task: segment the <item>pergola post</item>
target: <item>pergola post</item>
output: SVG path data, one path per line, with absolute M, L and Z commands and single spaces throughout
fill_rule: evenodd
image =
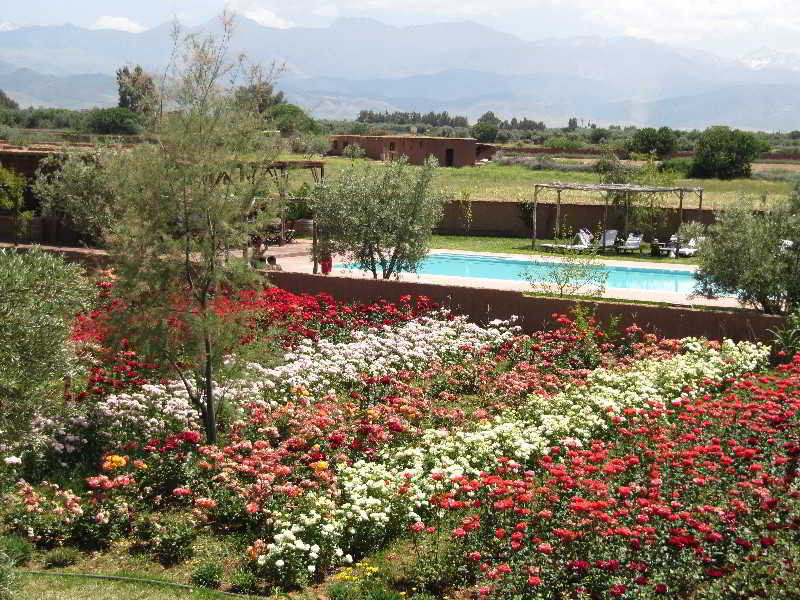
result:
M 318 259 L 317 247 L 318 241 L 318 233 L 316 221 L 312 221 L 312 247 L 313 269 L 313 274 L 318 274 L 318 266 L 319 268 Z
M 699 211 L 702 211 L 703 197 L 703 189 L 700 189 L 698 193 L 699 193 Z
M 537 234 L 537 220 L 538 202 L 539 186 L 535 184 L 534 193 L 534 197 L 532 217 L 532 224 L 531 245 L 531 249 L 535 248 L 536 244 Z
M 603 221 L 602 226 L 603 230 L 603 234 L 605 237 L 605 232 L 607 228 L 607 218 L 608 206 L 609 194 L 607 191 L 604 195 L 604 202 Z
M 629 230 L 629 219 L 630 197 L 630 192 L 626 191 L 624 196 L 625 200 L 625 229 L 626 235 Z
M 682 226 L 683 222 L 683 207 L 684 191 L 681 189 L 679 192 L 679 226 Z
M 560 219 L 561 197 L 562 189 L 558 187 L 557 192 L 556 220 L 555 229 L 555 238 L 558 239 L 560 238 Z

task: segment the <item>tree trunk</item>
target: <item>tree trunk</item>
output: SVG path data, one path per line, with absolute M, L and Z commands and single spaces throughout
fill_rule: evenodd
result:
M 205 427 L 207 442 L 210 444 L 215 444 L 217 440 L 216 419 L 213 390 L 213 373 L 211 343 L 207 330 L 204 330 L 204 352 L 205 356 L 204 383 L 204 392 L 206 408 L 204 416 L 205 418 Z

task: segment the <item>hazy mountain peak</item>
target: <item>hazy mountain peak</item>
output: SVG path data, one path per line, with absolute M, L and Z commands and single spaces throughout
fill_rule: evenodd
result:
M 386 24 L 376 19 L 365 17 L 339 17 L 331 24 L 330 28 L 339 29 L 356 29 L 365 28 L 396 29 L 395 27 Z
M 775 68 L 788 69 L 794 71 L 800 71 L 800 50 L 777 50 L 767 47 L 762 47 L 742 57 L 739 61 L 749 68 L 757 70 Z

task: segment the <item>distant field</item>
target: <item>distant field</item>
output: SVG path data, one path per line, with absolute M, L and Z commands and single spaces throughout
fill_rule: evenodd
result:
M 533 196 L 533 185 L 537 183 L 564 182 L 598 183 L 598 176 L 592 173 L 580 173 L 556 171 L 534 171 L 518 165 L 503 166 L 490 163 L 474 167 L 439 169 L 438 184 L 453 198 L 461 197 L 464 191 L 468 192 L 471 199 L 510 200 L 531 200 Z M 714 179 L 706 180 L 687 179 L 679 180 L 676 184 L 688 187 L 701 187 L 705 189 L 703 208 L 720 209 L 741 194 L 760 196 L 766 193 L 768 197 L 787 196 L 792 185 L 785 181 L 769 181 L 754 179 L 741 179 L 726 181 Z M 562 195 L 562 202 L 587 203 L 602 202 L 602 195 L 564 191 Z M 345 167 L 350 161 L 344 158 L 328 157 L 326 161 L 326 175 L 331 175 Z M 310 180 L 310 175 L 298 173 L 292 175 L 292 185 L 298 185 L 305 180 Z M 685 209 L 697 207 L 696 195 L 687 195 L 684 202 Z M 679 200 L 673 195 L 664 197 L 664 205 L 677 206 Z M 555 192 L 540 194 L 540 201 L 555 201 Z

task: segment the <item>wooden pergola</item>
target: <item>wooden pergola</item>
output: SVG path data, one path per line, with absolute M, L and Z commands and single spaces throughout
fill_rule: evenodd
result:
M 625 199 L 625 228 L 628 229 L 628 220 L 631 194 L 641 193 L 658 194 L 675 193 L 679 200 L 679 218 L 681 225 L 683 221 L 683 212 L 684 198 L 686 194 L 696 194 L 699 198 L 698 209 L 702 210 L 704 188 L 688 187 L 664 187 L 630 184 L 589 184 L 553 182 L 553 183 L 534 184 L 534 204 L 532 216 L 532 247 L 536 246 L 537 232 L 537 212 L 539 192 L 544 189 L 555 189 L 557 194 L 555 236 L 558 237 L 560 233 L 561 195 L 564 190 L 588 192 L 605 192 L 604 201 L 603 224 L 603 230 L 606 230 L 609 197 L 611 193 L 622 194 Z M 651 198 L 651 209 L 654 203 Z
M 315 183 L 319 183 L 324 179 L 325 167 L 325 162 L 321 160 L 296 160 L 278 160 L 270 162 L 266 166 L 267 172 L 272 176 L 277 188 L 281 205 L 282 206 L 280 218 L 280 233 L 281 245 L 285 244 L 286 220 L 285 206 L 290 200 L 288 193 L 289 175 L 292 170 L 298 170 L 303 169 L 310 170 Z

